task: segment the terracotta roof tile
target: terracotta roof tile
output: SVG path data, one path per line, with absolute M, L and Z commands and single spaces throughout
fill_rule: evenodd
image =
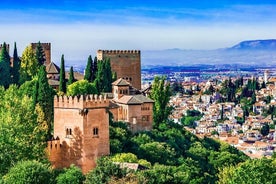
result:
M 60 69 L 55 63 L 51 62 L 50 64 L 46 66 L 46 72 L 49 74 L 59 74 L 60 70 Z
M 118 79 L 112 83 L 112 85 L 119 86 L 130 86 L 130 83 L 125 80 L 121 78 Z

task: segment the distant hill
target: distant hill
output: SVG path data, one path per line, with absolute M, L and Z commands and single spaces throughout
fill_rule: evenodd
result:
M 276 39 L 269 39 L 265 40 L 253 40 L 243 41 L 232 47 L 229 49 L 248 50 L 276 50 Z
M 276 65 L 276 39 L 269 39 L 267 40 L 251 40 L 243 41 L 231 47 L 225 48 L 221 48 L 213 50 L 184 50 L 175 48 L 171 49 L 159 50 L 145 50 L 141 52 L 142 60 L 142 65 L 184 65 L 188 66 L 202 64 L 234 64 L 257 65 Z

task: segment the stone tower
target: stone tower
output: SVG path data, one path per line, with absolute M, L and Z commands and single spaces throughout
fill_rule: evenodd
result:
M 102 60 L 106 58 L 110 58 L 111 68 L 114 73 L 115 71 L 117 75 L 117 79 L 121 78 L 126 80 L 127 81 L 132 84 L 132 86 L 139 90 L 141 89 L 141 59 L 140 50 L 98 50 L 97 53 L 97 58 L 98 60 Z
M 55 168 L 59 168 L 68 167 L 72 164 L 74 164 L 82 169 L 83 173 L 86 173 L 96 166 L 96 159 L 104 155 L 109 155 L 110 151 L 109 140 L 109 113 L 108 115 L 109 100 L 104 97 L 95 95 L 86 95 L 88 96 L 73 97 L 60 97 L 56 96 L 54 100 L 54 138 L 50 141 L 48 141 L 48 152 L 50 161 Z
M 45 66 L 49 65 L 51 62 L 51 43 L 41 43 L 42 47 L 44 51 L 45 57 L 46 60 L 44 64 L 45 64 Z M 31 43 L 31 46 L 34 51 L 36 50 L 37 43 Z

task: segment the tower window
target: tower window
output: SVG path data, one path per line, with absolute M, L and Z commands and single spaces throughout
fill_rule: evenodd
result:
M 72 129 L 70 128 L 66 128 L 65 132 L 66 130 L 66 138 L 70 138 L 72 135 Z
M 98 127 L 94 127 L 93 130 L 93 135 L 94 137 L 98 137 L 99 135 L 99 131 Z

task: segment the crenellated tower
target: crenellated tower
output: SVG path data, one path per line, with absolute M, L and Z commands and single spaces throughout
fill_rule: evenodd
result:
M 110 153 L 109 142 L 109 115 L 108 111 L 109 105 L 109 101 L 105 96 L 97 95 L 82 95 L 77 97 L 55 96 L 54 101 L 54 138 L 48 142 L 48 147 L 49 159 L 54 167 L 58 168 L 69 167 L 72 163 L 80 167 L 84 173 L 86 173 L 96 166 L 96 160 L 97 158 Z
M 117 75 L 117 79 L 121 78 L 127 81 L 132 84 L 132 86 L 139 90 L 141 89 L 141 55 L 140 50 L 98 50 L 97 53 L 97 58 L 98 60 L 102 60 L 106 58 L 110 58 L 111 68 L 114 73 L 115 71 Z
M 49 65 L 51 62 L 51 43 L 41 43 L 41 45 L 43 49 L 45 56 L 46 62 L 45 60 L 45 64 L 44 62 L 45 66 Z M 34 51 L 35 51 L 37 44 L 38 43 L 31 43 L 31 46 Z

